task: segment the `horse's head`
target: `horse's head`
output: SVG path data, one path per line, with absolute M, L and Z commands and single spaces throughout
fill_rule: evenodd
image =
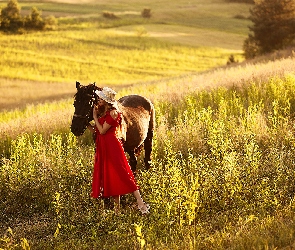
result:
M 94 84 L 90 84 L 86 86 L 81 85 L 79 82 L 76 82 L 77 93 L 75 94 L 74 101 L 75 112 L 74 113 L 71 126 L 71 131 L 75 136 L 79 136 L 83 134 L 85 131 L 89 122 L 93 120 L 93 106 L 97 101 L 95 93 L 94 95 L 95 90 L 102 90 L 96 86 L 95 87 L 95 82 Z

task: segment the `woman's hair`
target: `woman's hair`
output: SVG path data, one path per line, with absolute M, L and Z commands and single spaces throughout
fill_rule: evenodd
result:
M 121 121 L 120 119 L 119 125 L 116 130 L 116 136 L 120 139 L 121 139 L 123 143 L 126 141 L 126 133 L 125 129 L 126 129 L 124 125 L 123 126 L 124 121 L 123 120 L 123 116 L 121 116 Z M 109 110 L 114 110 L 114 109 L 120 114 L 122 114 L 117 104 L 118 103 L 113 104 L 107 103 L 107 104 L 109 108 Z

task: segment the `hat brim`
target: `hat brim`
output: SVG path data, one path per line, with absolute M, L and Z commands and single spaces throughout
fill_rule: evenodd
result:
M 96 90 L 95 93 L 97 96 L 107 102 L 107 103 L 114 104 L 116 103 L 116 100 L 112 100 L 109 98 L 101 91 Z

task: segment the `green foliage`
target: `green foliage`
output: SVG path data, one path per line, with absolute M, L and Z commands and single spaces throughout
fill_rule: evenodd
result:
M 139 171 L 137 177 L 144 199 L 151 204 L 151 215 L 143 217 L 130 206 L 125 206 L 120 215 L 116 215 L 112 210 L 104 209 L 103 202 L 93 200 L 89 197 L 94 151 L 93 145 L 82 144 L 71 134 L 52 134 L 47 140 L 40 134 L 28 135 L 24 134 L 11 142 L 11 154 L 9 158 L 2 158 L 0 166 L 0 196 L 5 197 L 0 204 L 2 214 L 0 232 L 4 235 L 0 241 L 0 248 L 12 240 L 17 244 L 25 244 L 36 247 L 60 249 L 69 248 L 97 249 L 101 248 L 135 249 L 210 249 L 241 248 L 264 246 L 284 246 L 295 239 L 293 234 L 284 235 L 288 228 L 293 229 L 295 177 L 295 130 L 293 124 L 295 108 L 295 75 L 288 75 L 283 79 L 273 78 L 266 82 L 255 82 L 241 87 L 221 88 L 210 91 L 201 91 L 190 94 L 178 103 L 156 103 L 157 127 L 155 134 L 153 152 L 153 168 L 147 171 L 139 163 Z M 19 221 L 28 221 L 35 217 L 38 233 L 31 233 L 25 224 L 16 226 Z M 126 204 L 133 204 L 134 198 L 130 195 L 126 195 Z M 290 225 L 275 218 L 282 215 Z M 14 237 L 5 231 L 10 227 L 14 231 Z
M 17 0 L 9 0 L 7 7 L 6 7 L 1 10 L 1 14 L 0 18 L 1 22 L 0 29 L 4 31 L 17 32 L 23 27 L 23 22 L 22 18 L 20 14 L 20 8 L 18 3 Z
M 105 18 L 112 19 L 117 19 L 118 17 L 113 13 L 108 11 L 104 11 L 103 13 L 103 17 Z
M 0 50 L 2 57 L 0 64 L 1 68 L 0 77 L 16 79 L 14 78 L 36 81 L 49 82 L 75 82 L 78 76 L 81 82 L 89 82 L 91 78 L 98 82 L 102 82 L 105 84 L 114 84 L 121 85 L 176 76 L 193 72 L 206 70 L 210 68 L 225 64 L 229 54 L 232 54 L 232 50 L 228 50 L 205 47 L 195 48 L 195 47 L 172 43 L 158 40 L 152 37 L 144 36 L 146 29 L 139 29 L 127 36 L 123 36 L 119 33 L 113 30 L 98 30 L 95 24 L 91 24 L 88 28 L 77 30 L 48 31 L 43 33 L 25 34 L 21 36 L 0 36 Z
M 20 13 L 21 8 L 19 6 L 17 0 L 9 0 L 7 6 L 1 10 L 0 23 L 0 30 L 7 32 L 18 33 L 22 33 L 23 29 L 28 30 L 44 30 L 45 28 L 49 29 L 53 29 L 57 22 L 56 20 L 52 15 L 44 19 L 41 16 L 41 12 L 35 7 L 33 7 L 29 16 L 22 17 Z
M 275 50 L 283 49 L 292 44 L 294 40 L 295 28 L 295 4 L 293 0 L 271 0 L 267 1 L 263 0 L 264 1 L 257 1 L 254 7 L 250 10 L 251 16 L 250 18 L 253 24 L 250 28 L 251 33 L 244 43 L 245 58 L 252 58 L 255 56 L 271 52 Z
M 227 64 L 228 65 L 232 64 L 233 63 L 238 63 L 238 60 L 237 62 L 234 56 L 234 55 L 231 54 L 228 59 Z
M 141 13 L 141 16 L 144 18 L 151 18 L 152 14 L 151 13 L 151 9 L 149 8 L 144 8 Z
M 26 29 L 39 30 L 43 30 L 45 27 L 45 22 L 43 20 L 41 16 L 41 14 L 36 7 L 33 7 L 30 15 L 25 18 L 24 26 Z

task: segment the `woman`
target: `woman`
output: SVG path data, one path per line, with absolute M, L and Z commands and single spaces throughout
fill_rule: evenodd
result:
M 149 205 L 145 203 L 141 197 L 139 190 L 139 186 L 137 185 L 125 154 L 121 140 L 117 136 L 118 129 L 120 129 L 122 119 L 122 115 L 119 111 L 115 98 L 116 92 L 110 88 L 105 87 L 100 91 L 96 91 L 95 93 L 98 97 L 97 105 L 94 106 L 93 110 L 93 114 L 95 125 L 87 127 L 94 133 L 97 132 L 96 143 L 96 149 L 92 185 L 92 191 L 91 196 L 94 198 L 103 197 L 101 198 L 113 197 L 117 205 L 117 209 L 119 209 L 120 199 L 120 195 L 131 193 L 135 196 L 140 211 L 143 215 L 149 213 Z M 98 118 L 98 110 L 103 113 Z

